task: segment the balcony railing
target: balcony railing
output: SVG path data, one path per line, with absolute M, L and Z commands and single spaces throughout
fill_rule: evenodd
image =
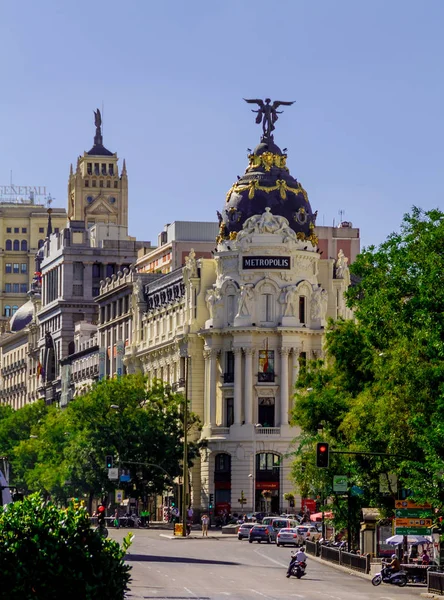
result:
M 280 427 L 256 427 L 256 434 L 259 436 L 276 435 L 280 435 Z
M 233 383 L 234 381 L 234 373 L 230 372 L 226 373 L 224 373 L 223 378 L 224 383 Z
M 267 383 L 274 382 L 275 380 L 275 374 L 273 373 L 269 373 L 259 372 L 258 375 L 258 383 Z
M 228 427 L 218 426 L 215 426 L 211 427 L 211 435 L 228 435 L 230 432 L 230 428 Z

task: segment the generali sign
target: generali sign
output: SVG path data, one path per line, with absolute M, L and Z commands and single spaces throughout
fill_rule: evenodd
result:
M 33 194 L 37 196 L 46 196 L 46 186 L 28 186 L 14 185 L 0 185 L 0 195 L 10 196 L 21 195 L 29 195 Z

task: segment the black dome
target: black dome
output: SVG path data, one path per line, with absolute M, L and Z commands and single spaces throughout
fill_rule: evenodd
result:
M 289 221 L 289 225 L 296 233 L 299 239 L 311 241 L 313 245 L 317 245 L 317 239 L 314 233 L 314 228 L 316 216 L 312 211 L 307 194 L 298 181 L 290 175 L 286 162 L 287 155 L 275 144 L 271 135 L 268 139 L 262 141 L 249 156 L 249 165 L 245 173 L 232 187 L 227 193 L 225 205 L 219 218 L 220 226 L 218 241 L 226 239 L 235 239 L 238 233 L 243 227 L 244 222 L 251 217 L 265 212 L 265 208 L 269 207 L 273 215 L 285 217 Z

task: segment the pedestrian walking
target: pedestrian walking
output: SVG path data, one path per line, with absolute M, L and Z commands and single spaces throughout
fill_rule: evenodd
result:
M 116 528 L 120 528 L 119 516 L 119 512 L 117 508 L 116 509 L 114 515 L 114 525 Z
M 210 519 L 209 518 L 207 514 L 203 514 L 201 519 L 202 529 L 202 536 L 207 537 L 208 537 L 208 528 Z

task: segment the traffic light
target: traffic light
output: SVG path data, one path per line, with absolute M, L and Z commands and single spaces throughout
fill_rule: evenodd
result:
M 210 493 L 209 498 L 209 508 L 211 509 L 213 508 L 214 494 L 212 493 Z
M 113 456 L 111 455 L 107 455 L 106 458 L 106 468 L 108 469 L 113 468 Z
M 102 505 L 98 507 L 97 512 L 98 525 L 105 525 L 105 506 Z
M 171 507 L 174 508 L 175 506 L 175 500 L 173 500 L 175 499 L 171 500 Z
M 329 464 L 329 444 L 325 442 L 318 442 L 316 446 L 316 466 L 319 468 L 328 468 Z

